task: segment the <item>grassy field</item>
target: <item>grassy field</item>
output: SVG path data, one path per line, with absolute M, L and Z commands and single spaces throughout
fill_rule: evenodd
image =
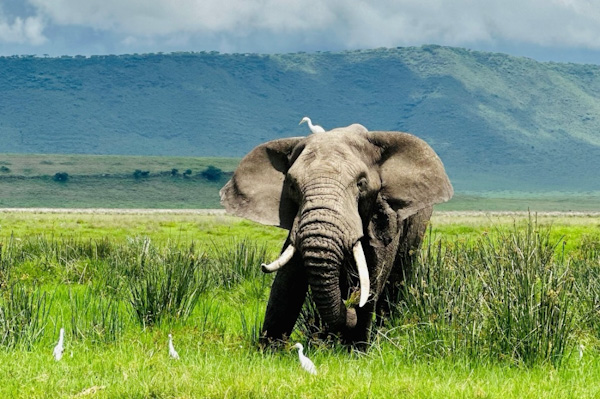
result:
M 131 156 L 106 155 L 46 154 L 0 154 L 0 166 L 7 168 L 0 172 L 0 176 L 7 177 L 28 177 L 51 176 L 58 172 L 66 172 L 71 175 L 84 176 L 113 175 L 119 176 L 132 175 L 136 169 L 147 170 L 153 174 L 164 172 L 170 172 L 174 168 L 178 169 L 181 174 L 189 168 L 194 175 L 211 165 L 232 172 L 239 162 L 239 158 L 197 157 Z
M 68 208 L 72 207 L 91 208 L 104 207 L 117 208 L 220 208 L 218 192 L 240 161 L 235 158 L 150 157 L 128 156 L 72 155 L 43 155 L 1 154 L 0 159 L 0 207 L 49 207 Z M 201 175 L 209 166 L 216 168 L 223 173 L 209 180 Z M 69 177 L 64 181 L 56 181 L 54 177 L 58 173 L 66 173 Z
M 39 207 L 72 208 L 125 208 L 212 209 L 220 207 L 218 192 L 228 179 L 239 162 L 239 158 L 150 157 L 101 155 L 58 155 L 0 154 L 0 208 Z M 527 211 L 600 211 L 600 191 L 580 192 L 480 191 L 476 192 L 457 192 L 452 200 L 439 206 L 440 210 Z M 201 175 L 210 165 L 224 172 L 217 178 L 210 181 Z M 56 173 L 67 173 L 67 181 L 54 181 Z M 149 173 L 144 177 L 133 177 L 136 170 Z
M 272 277 L 260 273 L 258 264 L 275 256 L 286 232 L 219 214 L 165 213 L 41 213 L 0 211 L 0 397 L 129 397 L 133 398 L 216 397 L 317 397 L 321 398 L 412 397 L 592 398 L 600 394 L 600 219 L 597 215 L 565 216 L 449 213 L 436 212 L 420 257 L 408 281 L 404 300 L 385 327 L 374 331 L 368 352 L 349 351 L 333 338 L 323 341 L 314 336 L 310 309 L 305 311 L 290 342 L 301 341 L 318 368 L 318 376 L 309 376 L 300 369 L 296 353 L 285 349 L 261 350 L 256 344 Z M 65 356 L 56 363 L 51 355 L 61 327 L 66 329 Z M 168 358 L 167 334 L 172 333 L 181 360 Z
M 557 212 L 600 212 L 600 192 L 595 191 L 587 192 L 574 192 L 570 193 L 554 192 L 492 191 L 488 192 L 467 193 L 457 192 L 449 202 L 437 206 L 439 210 L 458 211 L 522 211 Z

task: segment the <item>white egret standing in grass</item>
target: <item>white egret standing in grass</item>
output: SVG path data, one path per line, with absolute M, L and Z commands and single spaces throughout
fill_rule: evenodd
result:
M 307 122 L 310 130 L 311 130 L 312 133 L 324 133 L 325 131 L 322 126 L 317 125 L 313 125 L 311 119 L 307 117 L 305 117 L 300 121 L 299 125 L 305 122 Z
M 53 355 L 56 361 L 57 361 L 61 360 L 64 350 L 64 328 L 60 328 L 60 333 L 59 340 L 53 351 Z
M 172 338 L 172 334 L 170 334 L 168 335 L 169 339 L 169 354 L 171 358 L 175 359 L 179 359 L 179 356 L 177 352 L 174 347 Z
M 581 360 L 582 359 L 584 354 L 584 350 L 585 348 L 583 344 L 580 344 L 579 347 L 579 360 Z
M 302 368 L 311 374 L 316 375 L 317 373 L 316 368 L 313 362 L 307 357 L 303 354 L 303 345 L 299 343 L 297 343 L 292 347 L 298 349 L 298 354 L 299 358 Z

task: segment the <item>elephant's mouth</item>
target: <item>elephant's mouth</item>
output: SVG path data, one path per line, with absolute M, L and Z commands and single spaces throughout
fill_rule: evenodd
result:
M 360 286 L 360 292 L 359 307 L 363 307 L 366 303 L 368 299 L 370 291 L 370 280 L 366 260 L 360 239 L 359 239 L 353 246 L 352 251 L 358 273 Z M 281 254 L 277 259 L 269 264 L 262 264 L 261 268 L 264 273 L 271 273 L 276 271 L 285 266 L 293 257 L 296 252 L 296 249 L 291 243 Z

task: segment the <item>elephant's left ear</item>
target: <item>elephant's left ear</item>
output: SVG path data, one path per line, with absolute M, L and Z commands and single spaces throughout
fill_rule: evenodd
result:
M 381 155 L 379 160 L 380 172 L 382 183 L 381 195 L 397 213 L 400 221 L 407 218 L 420 210 L 438 203 L 448 201 L 453 195 L 453 189 L 440 159 L 432 148 L 424 141 L 408 133 L 392 132 L 369 132 L 366 138 L 379 149 Z

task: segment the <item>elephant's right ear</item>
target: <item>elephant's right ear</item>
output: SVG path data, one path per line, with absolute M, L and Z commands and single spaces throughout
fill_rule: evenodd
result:
M 408 133 L 394 132 L 368 132 L 368 140 L 381 149 L 381 158 L 379 162 L 382 185 L 381 194 L 388 204 L 398 214 L 398 220 L 403 220 L 423 209 L 449 200 L 453 195 L 453 189 L 441 160 L 430 146 L 424 141 Z
M 287 190 L 282 190 L 285 183 L 285 177 L 290 166 L 290 156 L 293 150 L 305 137 L 296 137 L 275 140 L 267 142 L 256 147 L 243 158 L 232 177 L 220 191 L 221 203 L 228 213 L 255 221 L 264 224 L 277 226 L 290 229 L 296 214 L 295 207 L 290 204 L 290 199 L 287 195 Z

